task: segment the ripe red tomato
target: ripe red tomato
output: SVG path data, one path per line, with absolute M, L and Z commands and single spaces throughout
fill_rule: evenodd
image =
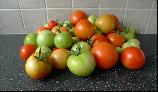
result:
M 51 31 L 55 26 L 58 26 L 58 23 L 56 21 L 52 20 L 50 22 L 49 20 L 48 27 Z
M 121 59 L 122 63 L 124 66 L 125 67 L 129 69 L 137 69 L 142 68 L 145 62 L 145 57 L 144 53 L 140 48 L 136 47 L 130 47 L 126 48 L 123 52 L 121 56 Z
M 36 29 L 36 33 L 39 34 L 41 31 L 46 30 L 50 30 L 50 29 L 46 27 L 41 26 Z
M 87 17 L 86 13 L 80 10 L 75 10 L 75 12 L 74 10 L 70 16 L 70 22 L 75 26 L 79 21 L 83 19 L 87 19 Z
M 78 38 L 82 40 L 86 40 L 92 36 L 95 32 L 95 28 L 93 24 L 92 24 L 86 19 L 82 19 L 84 20 L 81 20 L 76 24 L 75 29 L 75 33 Z
M 120 47 L 124 44 L 125 40 L 124 36 L 121 35 L 116 33 L 109 33 L 107 36 L 107 37 L 114 46 L 119 47 Z
M 20 58 L 25 61 L 35 52 L 36 48 L 37 47 L 32 44 L 27 44 L 23 46 L 20 48 Z
M 108 38 L 105 36 L 101 34 L 96 34 L 92 36 L 91 39 L 93 44 L 91 45 L 94 46 L 100 43 L 101 42 L 109 42 Z
M 113 66 L 117 63 L 118 59 L 118 53 L 115 47 L 111 44 L 107 42 L 103 42 L 99 43 L 98 45 L 96 45 L 92 48 L 92 52 L 95 58 L 96 64 L 98 68 L 105 69 L 109 69 L 113 67 L 115 67 Z

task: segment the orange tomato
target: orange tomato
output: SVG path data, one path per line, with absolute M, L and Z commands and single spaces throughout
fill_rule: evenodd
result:
M 108 38 L 105 36 L 101 34 L 96 34 L 92 36 L 91 39 L 93 44 L 91 45 L 94 46 L 100 43 L 101 42 L 109 42 Z
M 82 20 L 81 20 L 76 24 L 75 29 L 75 33 L 78 38 L 82 40 L 86 40 L 92 36 L 95 32 L 95 28 L 93 24 L 92 24 L 86 19 Z
M 124 36 L 121 35 L 116 33 L 109 33 L 107 36 L 107 37 L 112 44 L 117 47 L 120 47 L 124 44 L 125 40 Z
M 86 13 L 80 10 L 75 10 L 75 12 L 74 10 L 70 16 L 70 22 L 75 26 L 79 21 L 83 19 L 87 19 L 87 17 Z
M 107 42 L 103 42 L 99 43 L 99 44 L 94 46 L 92 49 L 92 54 L 94 55 L 97 67 L 103 69 L 109 69 L 113 67 L 115 67 L 113 66 L 117 63 L 118 59 L 118 53 L 115 47 L 111 44 Z

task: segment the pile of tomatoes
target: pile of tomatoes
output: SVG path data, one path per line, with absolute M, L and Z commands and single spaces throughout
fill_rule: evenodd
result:
M 118 60 L 121 61 L 122 65 L 126 68 L 131 69 L 138 69 L 142 68 L 145 62 L 145 57 L 143 52 L 140 47 L 140 43 L 137 39 L 137 30 L 131 27 L 123 27 L 118 20 L 117 16 L 110 14 L 106 14 L 101 16 L 91 15 L 88 16 L 86 13 L 80 10 L 76 10 L 71 13 L 69 21 L 58 21 L 52 20 L 42 26 L 38 27 L 34 32 L 26 35 L 24 41 L 24 45 L 20 49 L 20 58 L 24 61 L 26 61 L 25 66 L 25 71 L 31 78 L 36 79 L 41 79 L 47 76 L 53 69 L 57 69 L 62 70 L 67 68 L 74 74 L 80 76 L 88 76 L 93 72 L 96 67 L 101 69 L 106 70 L 113 68 L 117 64 Z

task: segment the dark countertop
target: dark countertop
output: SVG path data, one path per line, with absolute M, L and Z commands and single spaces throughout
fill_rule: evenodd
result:
M 141 42 L 141 46 L 146 56 L 146 61 L 145 65 L 142 69 L 135 71 L 124 68 L 121 64 L 117 64 L 113 69 L 109 70 L 103 71 L 96 69 L 95 70 L 90 76 L 86 77 L 79 77 L 72 74 L 68 69 L 63 71 L 59 71 L 55 70 L 45 79 L 39 80 L 33 80 L 28 76 L 26 74 L 24 68 L 24 62 L 20 60 L 19 55 L 19 50 L 20 48 L 23 44 L 24 36 L 26 36 L 21 34 L 11 35 L 2 35 L 1 33 L 0 38 L 0 89 L 1 91 L 14 90 L 20 91 L 29 90 L 130 90 L 128 91 L 143 90 L 156 91 L 157 89 L 157 35 L 139 35 L 139 38 Z

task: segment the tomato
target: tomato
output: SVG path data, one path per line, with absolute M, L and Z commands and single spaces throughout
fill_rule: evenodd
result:
M 25 70 L 28 76 L 29 75 L 31 78 L 36 79 L 41 79 L 45 77 L 51 72 L 52 68 L 52 64 L 50 60 L 49 56 L 45 55 L 45 57 L 41 57 L 43 56 L 43 53 L 40 54 L 40 58 L 39 55 L 39 53 L 35 52 L 37 53 L 32 54 L 27 60 L 26 64 L 25 65 Z
M 131 39 L 129 40 L 125 43 L 123 44 L 122 48 L 123 50 L 127 48 L 127 47 L 131 47 L 131 46 L 140 48 L 140 42 L 136 39 Z
M 59 34 L 55 36 L 54 41 L 56 47 L 59 48 L 67 48 L 71 47 L 73 42 L 71 34 L 68 32 L 63 32 L 59 33 Z
M 89 21 L 93 24 L 95 24 L 95 20 L 96 22 L 97 16 L 95 15 L 90 15 L 88 18 Z
M 116 29 L 120 32 L 122 32 L 122 29 L 120 24 L 119 21 L 118 17 L 112 14 L 106 14 L 111 17 L 112 17 L 112 18 L 115 23 L 115 29 Z
M 94 57 L 91 53 L 90 51 L 85 51 L 83 52 L 82 52 L 77 55 L 72 55 L 68 58 L 67 63 L 67 65 L 70 71 L 74 74 L 80 76 L 87 76 L 91 74 L 94 70 L 96 65 Z
M 80 21 L 76 24 L 75 29 L 75 33 L 78 38 L 82 40 L 86 40 L 92 36 L 95 32 L 95 28 L 94 25 L 93 25 L 86 19 Z
M 117 47 L 121 47 L 125 42 L 125 40 L 124 36 L 121 35 L 116 33 L 109 33 L 107 36 L 107 37 L 113 45 Z
M 100 43 L 101 42 L 109 42 L 108 38 L 105 36 L 100 34 L 96 34 L 91 37 L 92 45 L 93 46 L 94 46 Z
M 95 58 L 97 67 L 101 69 L 109 69 L 113 67 L 115 67 L 113 66 L 117 63 L 118 59 L 118 53 L 115 47 L 111 44 L 107 42 L 103 42 L 99 43 L 98 45 L 96 45 L 93 47 L 91 52 L 92 52 Z
M 52 63 L 54 68 L 62 70 L 67 68 L 67 60 L 69 56 L 70 55 L 68 50 L 64 49 L 55 49 L 52 53 L 50 57 Z
M 51 55 L 51 49 L 45 46 L 39 46 L 36 50 L 35 52 L 39 52 L 41 48 L 41 53 L 50 53 Z
M 54 39 L 55 35 L 50 31 L 49 30 L 45 30 L 41 32 L 40 32 L 37 37 L 37 44 L 40 46 L 53 47 L 54 45 Z
M 129 69 L 138 69 L 142 68 L 145 62 L 145 57 L 144 53 L 140 48 L 134 47 L 130 47 L 126 48 L 123 52 L 121 56 L 121 59 L 122 63 L 124 66 L 125 67 Z
M 91 51 L 91 46 L 87 43 L 83 41 L 79 42 L 78 42 L 73 45 L 71 49 L 71 51 L 76 51 L 80 46 L 81 48 L 80 47 L 81 51 Z
M 50 29 L 46 27 L 41 26 L 36 29 L 36 33 L 38 34 L 42 31 L 46 30 L 50 30 Z
M 25 36 L 24 42 L 25 46 L 27 44 L 32 44 L 36 46 L 37 46 L 36 37 L 37 39 L 37 34 L 35 33 L 29 33 L 29 34 Z
M 136 33 L 137 30 L 135 28 L 131 27 L 125 27 L 121 33 L 120 34 L 124 36 L 127 42 L 129 39 L 136 39 L 137 37 L 137 31 Z
M 58 32 L 69 32 L 68 28 L 64 27 L 56 26 L 50 31 L 57 35 L 58 34 L 60 33 Z
M 77 37 L 72 37 L 73 41 L 73 44 L 80 41 L 81 40 Z
M 73 28 L 73 26 L 70 21 L 66 21 L 63 23 L 63 27 L 65 27 L 69 29 L 69 30 Z
M 87 19 L 87 17 L 86 13 L 80 10 L 75 10 L 75 12 L 74 10 L 70 16 L 70 22 L 75 26 L 80 20 Z
M 114 22 L 113 18 L 107 15 L 102 15 L 104 16 L 100 16 L 96 21 L 95 24 L 97 28 L 101 30 L 104 34 L 108 34 L 109 33 L 113 30 L 114 30 L 115 26 L 115 22 Z
M 29 56 L 33 54 L 35 52 L 36 48 L 37 47 L 32 44 L 27 44 L 23 46 L 20 48 L 20 58 L 25 61 L 29 58 Z
M 49 20 L 48 27 L 50 30 L 54 28 L 54 27 L 59 25 L 58 24 L 56 21 L 52 20 L 50 22 Z

